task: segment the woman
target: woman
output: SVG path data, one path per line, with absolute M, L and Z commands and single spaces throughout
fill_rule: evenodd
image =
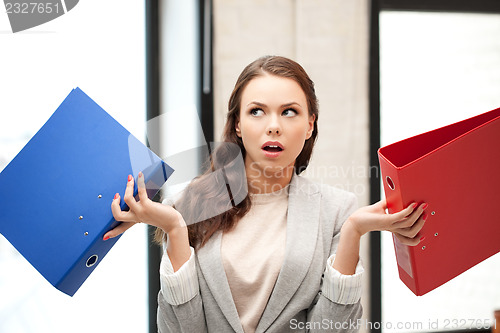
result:
M 159 294 L 158 324 L 160 332 L 237 332 L 358 331 L 357 321 L 363 312 L 360 304 L 362 268 L 359 258 L 360 237 L 371 230 L 390 230 L 405 244 L 416 245 L 420 242 L 418 234 L 426 219 L 425 204 L 413 204 L 398 213 L 385 214 L 386 202 L 382 201 L 355 211 L 356 201 L 353 194 L 325 185 L 313 183 L 298 175 L 307 167 L 317 135 L 318 108 L 313 83 L 300 65 L 288 58 L 269 56 L 258 59 L 247 66 L 239 76 L 229 102 L 229 110 L 222 141 L 239 146 L 244 162 L 239 169 L 233 155 L 224 146 L 213 154 L 212 169 L 191 183 L 174 207 L 153 202 L 147 198 L 142 173 L 138 176 L 139 202 L 132 197 L 134 180 L 130 175 L 124 199 L 130 209 L 127 213 L 119 208 L 120 197 L 117 193 L 111 205 L 115 220 L 126 222 L 106 234 L 105 238 L 118 236 L 136 222 L 143 222 L 157 227 L 166 247 L 161 266 L 161 290 Z M 202 216 L 209 208 L 221 214 Z M 212 170 L 225 170 L 215 179 Z

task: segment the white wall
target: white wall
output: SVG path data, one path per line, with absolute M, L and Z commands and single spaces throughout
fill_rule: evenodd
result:
M 500 14 L 482 14 L 405 12 L 382 11 L 380 18 L 381 115 L 381 141 L 384 145 L 483 113 L 500 107 Z M 382 321 L 393 324 L 382 332 L 422 332 L 440 329 L 459 329 L 488 327 L 492 322 L 494 309 L 500 309 L 500 254 L 495 255 L 438 288 L 420 297 L 416 297 L 399 279 L 392 240 L 390 234 L 382 234 Z M 474 244 L 464 244 L 474 251 Z M 406 325 L 397 328 L 398 323 Z
M 1 171 L 44 123 L 74 87 L 78 86 L 140 140 L 145 138 L 145 26 L 143 1 L 126 2 L 114 0 L 101 1 L 89 0 L 80 2 L 71 11 L 57 19 L 26 31 L 12 34 L 6 12 L 0 12 L 0 169 Z M 146 229 L 142 226 L 136 226 L 127 232 L 117 243 L 72 299 L 51 286 L 4 238 L 0 236 L 0 332 L 30 333 L 35 332 L 59 333 L 74 332 L 129 332 L 134 333 L 147 331 L 147 246 Z M 25 199 L 29 205 L 29 188 Z

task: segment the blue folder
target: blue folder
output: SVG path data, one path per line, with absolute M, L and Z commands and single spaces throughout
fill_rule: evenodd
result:
M 113 219 L 110 206 L 115 194 L 119 192 L 123 199 L 128 174 L 134 175 L 135 180 L 141 170 L 144 175 L 148 194 L 151 199 L 173 172 L 171 168 L 116 121 L 80 89 L 76 87 L 68 96 L 43 126 L 0 174 L 0 233 L 56 288 L 72 297 L 120 237 L 102 241 L 103 234 L 120 224 Z M 121 200 L 122 209 L 128 208 Z

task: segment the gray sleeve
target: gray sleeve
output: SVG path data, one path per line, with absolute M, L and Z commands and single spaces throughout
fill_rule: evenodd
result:
M 307 321 L 315 323 L 321 323 L 321 328 L 315 329 L 311 329 L 310 332 L 341 332 L 345 333 L 352 332 L 359 332 L 362 314 L 363 313 L 360 301 L 354 304 L 339 304 L 331 301 L 320 293 L 316 303 L 314 304 L 308 312 Z
M 332 290 L 340 290 L 339 293 L 344 295 L 344 286 L 348 286 L 353 290 L 352 285 L 358 285 L 358 283 L 350 283 L 355 281 L 360 281 L 361 277 L 359 273 L 354 276 L 342 276 L 339 274 L 332 274 L 332 269 L 325 269 L 325 277 L 322 282 L 322 287 L 317 296 L 314 303 L 310 308 L 308 312 L 307 321 L 317 323 L 321 323 L 321 328 L 318 330 L 313 329 L 309 332 L 358 332 L 361 324 L 362 311 L 362 307 L 359 299 L 351 304 L 342 304 L 330 299 L 342 299 L 341 298 L 323 294 L 323 283 L 328 283 L 330 280 L 335 287 L 331 287 Z M 336 250 L 340 237 L 340 228 L 347 218 L 353 213 L 357 206 L 357 199 L 353 194 L 348 193 L 344 201 L 343 208 L 339 214 L 335 222 L 336 227 L 334 232 L 334 236 L 330 250 L 330 261 Z
M 158 297 L 158 308 L 157 317 L 158 333 L 178 333 L 207 332 L 207 329 L 201 296 L 198 294 L 189 301 L 180 305 L 172 305 L 167 302 L 161 291 L 160 290 Z
M 174 272 L 169 259 L 168 254 L 164 252 L 160 266 L 160 275 L 161 289 L 158 296 L 158 307 L 157 318 L 158 330 L 163 333 L 170 332 L 205 332 L 207 331 L 202 299 L 200 295 L 198 279 L 195 262 L 194 248 L 190 247 L 191 255 L 188 261 L 181 266 L 176 272 Z

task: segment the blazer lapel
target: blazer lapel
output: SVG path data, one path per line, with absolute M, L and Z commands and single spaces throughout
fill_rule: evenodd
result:
M 198 261 L 205 280 L 208 285 L 211 292 L 221 310 L 235 332 L 243 333 L 243 331 L 237 310 L 235 306 L 227 279 L 222 262 L 220 251 L 221 246 L 222 232 L 219 231 L 211 237 L 209 241 L 201 248 L 197 251 Z
M 290 301 L 305 277 L 311 263 L 316 245 L 319 225 L 320 197 L 319 186 L 298 176 L 294 176 L 290 184 L 287 223 L 285 256 L 283 265 L 278 276 L 275 286 L 256 330 L 257 333 L 266 331 L 279 315 Z

